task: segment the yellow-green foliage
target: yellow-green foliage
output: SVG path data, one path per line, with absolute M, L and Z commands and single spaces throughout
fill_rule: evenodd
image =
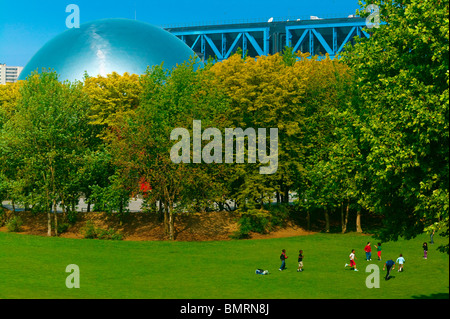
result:
M 139 104 L 139 96 L 141 89 L 138 75 L 125 73 L 122 75 L 115 72 L 104 77 L 100 76 L 96 77 L 89 77 L 85 79 L 84 86 L 84 91 L 89 96 L 91 105 L 90 110 L 90 118 L 92 124 L 105 124 L 108 126 L 112 126 L 116 124 L 118 120 L 126 114 L 131 113 L 136 109 Z

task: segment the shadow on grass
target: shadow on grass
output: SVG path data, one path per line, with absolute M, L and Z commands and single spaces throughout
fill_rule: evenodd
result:
M 386 279 L 385 277 L 385 281 L 392 280 L 390 279 L 395 279 L 395 276 L 388 276 L 390 277 Z
M 449 293 L 435 293 L 437 294 L 425 295 L 412 296 L 413 299 L 449 299 Z

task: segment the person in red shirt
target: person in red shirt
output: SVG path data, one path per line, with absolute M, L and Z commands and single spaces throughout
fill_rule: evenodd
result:
M 371 252 L 372 250 L 370 244 L 371 246 L 370 242 L 368 242 L 364 249 L 364 250 L 366 254 L 366 259 L 367 261 L 371 260 Z

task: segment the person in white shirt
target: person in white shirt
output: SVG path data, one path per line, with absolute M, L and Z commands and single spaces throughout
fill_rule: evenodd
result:
M 349 266 L 355 271 L 359 271 L 356 269 L 356 265 L 355 258 L 356 260 L 355 252 L 354 248 L 351 252 L 351 254 L 349 256 L 350 260 L 350 264 L 345 263 L 345 267 Z
M 403 254 L 400 254 L 396 261 L 397 264 L 398 262 L 399 266 L 398 272 L 403 272 L 403 265 L 405 262 L 405 260 L 403 256 L 401 255 Z

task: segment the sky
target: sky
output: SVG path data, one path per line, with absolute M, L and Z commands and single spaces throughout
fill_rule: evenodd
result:
M 321 0 L 317 1 L 289 0 L 225 0 L 221 1 L 211 0 L 174 0 L 170 1 L 138 0 L 0 0 L 0 62 L 12 66 L 24 66 L 41 47 L 55 36 L 67 29 L 65 21 L 68 15 L 65 8 L 70 4 L 76 4 L 80 11 L 80 23 L 106 18 L 126 18 L 133 19 L 164 27 L 178 25 L 219 23 L 224 22 L 259 20 L 258 22 L 265 21 L 272 17 L 277 18 L 304 19 L 310 16 L 317 16 L 321 18 L 331 18 L 346 17 L 354 13 L 359 8 L 358 0 Z

